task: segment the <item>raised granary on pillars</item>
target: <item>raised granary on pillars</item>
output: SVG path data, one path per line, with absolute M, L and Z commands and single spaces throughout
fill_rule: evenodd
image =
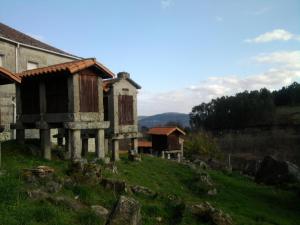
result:
M 130 74 L 126 72 L 121 72 L 117 74 L 117 78 L 106 80 L 104 82 L 104 96 L 103 100 L 104 104 L 104 119 L 110 121 L 110 128 L 105 131 L 105 135 L 112 148 L 112 152 L 113 160 L 119 160 L 119 141 L 125 139 L 130 140 L 130 149 L 136 153 L 138 152 L 138 137 L 141 136 L 138 131 L 137 103 L 137 96 L 138 90 L 142 87 L 139 85 L 130 78 Z
M 185 135 L 185 132 L 180 129 L 177 127 L 152 127 L 148 132 L 149 135 L 151 135 L 152 143 L 152 149 L 154 153 L 160 155 L 164 158 L 166 157 L 170 160 L 171 155 L 177 157 L 178 161 L 180 161 L 183 155 L 183 147 L 184 139 L 181 137 Z
M 87 138 L 86 133 L 90 133 L 92 137 L 95 137 L 96 153 L 96 157 L 100 158 L 104 158 L 105 154 L 104 147 L 104 129 L 109 128 L 109 121 L 104 121 L 103 96 L 103 79 L 113 78 L 114 74 L 101 64 L 94 59 L 84 59 L 25 71 L 17 75 L 23 81 L 20 83 L 16 83 L 17 121 L 13 126 L 17 131 L 17 140 L 22 143 L 26 129 L 40 129 L 40 142 L 44 158 L 51 159 L 50 133 L 50 129 L 59 128 L 65 130 L 66 148 L 66 156 L 70 157 L 74 160 L 82 157 L 82 147 L 86 145 L 85 140 L 82 144 L 82 137 Z

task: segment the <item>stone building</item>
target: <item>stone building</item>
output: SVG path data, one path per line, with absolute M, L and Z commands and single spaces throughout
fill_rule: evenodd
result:
M 138 137 L 140 136 L 138 130 L 137 102 L 137 96 L 138 90 L 142 87 L 131 79 L 129 73 L 123 72 L 117 73 L 117 78 L 105 80 L 104 83 L 104 119 L 110 121 L 110 127 L 106 131 L 106 138 L 108 143 L 111 147 L 113 155 L 112 155 L 114 160 L 119 160 L 119 142 L 122 140 L 130 140 L 130 149 L 137 153 L 138 151 Z
M 29 69 L 33 69 L 70 61 L 76 60 L 80 58 L 44 43 L 10 27 L 0 22 L 0 66 L 14 73 L 19 73 Z M 9 128 L 9 124 L 16 122 L 15 99 L 15 84 L 0 85 L 0 97 L 1 119 L 1 123 L 5 125 L 5 132 L 0 135 L 2 139 L 10 139 L 13 134 Z M 28 136 L 33 135 L 28 132 Z
M 41 148 L 44 158 L 51 159 L 51 139 L 53 130 L 60 130 L 56 136 L 60 144 L 65 143 L 67 156 L 74 159 L 86 155 L 89 149 L 89 140 L 93 139 L 97 158 L 103 158 L 110 148 L 114 160 L 119 160 L 119 141 L 127 139 L 131 142 L 131 149 L 137 152 L 138 143 L 137 91 L 141 87 L 131 79 L 128 73 L 121 72 L 116 79 L 112 72 L 94 59 L 83 59 L 43 43 L 1 23 L 0 24 L 0 108 L 1 122 L 6 128 L 6 139 L 10 139 L 13 133 L 9 129 L 11 123 L 16 132 L 16 137 L 19 142 L 24 142 L 25 138 L 40 138 Z

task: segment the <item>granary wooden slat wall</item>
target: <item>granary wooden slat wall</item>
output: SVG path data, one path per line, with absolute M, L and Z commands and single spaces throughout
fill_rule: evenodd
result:
M 83 112 L 97 112 L 99 111 L 98 102 L 98 87 L 97 83 L 98 81 L 98 77 L 94 75 L 90 74 L 81 74 L 80 77 L 80 111 Z
M 133 120 L 133 96 L 127 95 L 119 95 L 118 98 L 119 119 L 119 124 L 122 125 L 132 125 L 134 121 Z

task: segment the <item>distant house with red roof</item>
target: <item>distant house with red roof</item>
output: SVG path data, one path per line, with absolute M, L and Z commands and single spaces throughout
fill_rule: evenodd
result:
M 175 154 L 180 158 L 183 154 L 183 145 L 184 141 L 182 137 L 186 134 L 181 129 L 177 127 L 152 127 L 154 128 L 149 129 L 148 134 L 151 135 L 152 144 L 152 148 L 153 152 L 163 157 L 166 153 L 169 159 L 170 158 L 170 154 Z

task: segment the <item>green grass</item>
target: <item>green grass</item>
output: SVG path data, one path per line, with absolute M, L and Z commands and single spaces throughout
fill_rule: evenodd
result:
M 118 174 L 113 174 L 104 170 L 104 176 L 122 179 L 131 185 L 144 185 L 160 194 L 155 198 L 141 195 L 133 196 L 142 204 L 143 225 L 158 224 L 157 217 L 163 218 L 161 224 L 170 224 L 193 225 L 202 223 L 188 213 L 180 202 L 180 198 L 187 204 L 197 203 L 206 200 L 231 215 L 236 225 L 300 225 L 300 196 L 295 192 L 256 184 L 251 180 L 236 174 L 227 174 L 217 171 L 208 171 L 217 186 L 218 194 L 212 197 L 202 195 L 192 189 L 192 182 L 198 175 L 185 166 L 170 161 L 144 156 L 142 162 L 129 162 L 124 156 L 118 164 Z M 56 159 L 48 161 L 29 155 L 27 145 L 21 146 L 11 142 L 5 142 L 2 146 L 2 169 L 6 171 L 6 175 L 0 176 L 0 225 L 34 225 L 38 224 L 49 225 L 62 225 L 66 224 L 83 225 L 105 224 L 103 220 L 90 211 L 84 211 L 77 213 L 63 206 L 57 206 L 45 201 L 34 201 L 28 198 L 25 192 L 28 187 L 21 178 L 22 169 L 42 165 L 47 165 L 53 167 L 58 175 L 64 177 L 69 163 Z M 98 184 L 77 184 L 79 185 L 64 188 L 58 195 L 78 196 L 82 202 L 89 205 L 98 204 L 111 209 L 118 199 L 118 195 L 110 190 L 105 190 Z M 176 199 L 170 202 L 170 198 Z

